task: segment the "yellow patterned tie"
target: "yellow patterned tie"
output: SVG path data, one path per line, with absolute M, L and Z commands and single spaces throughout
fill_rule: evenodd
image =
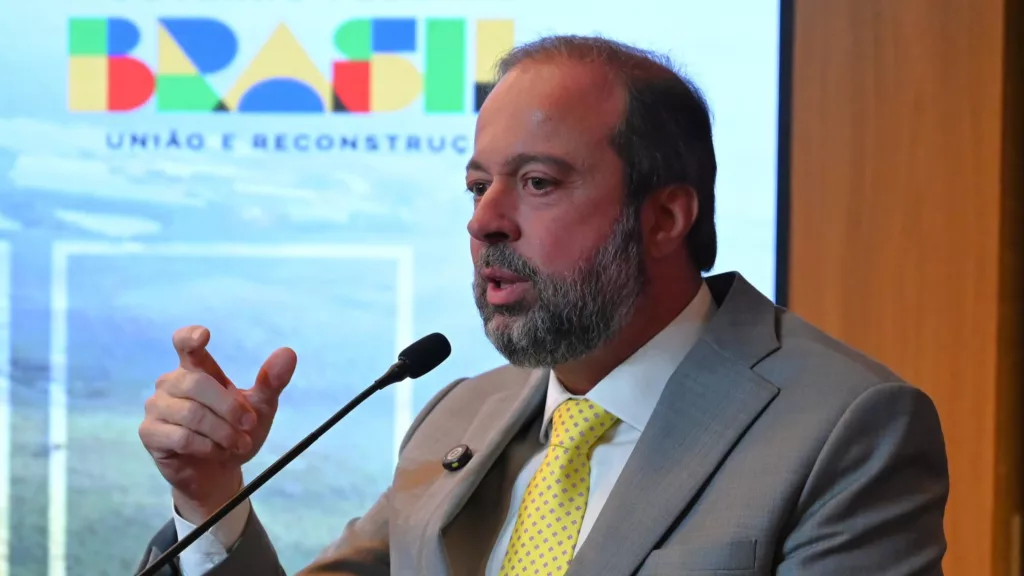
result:
M 589 494 L 591 447 L 618 419 L 588 399 L 568 399 L 558 406 L 553 416 L 551 441 L 544 460 L 530 482 L 520 506 L 517 519 L 500 572 L 500 576 L 561 576 L 567 571 L 579 534 Z

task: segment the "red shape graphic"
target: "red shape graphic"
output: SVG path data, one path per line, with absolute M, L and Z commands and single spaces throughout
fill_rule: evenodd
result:
M 340 106 L 336 106 L 335 112 L 370 112 L 370 61 L 335 61 L 333 68 L 333 89 Z
M 137 59 L 128 56 L 108 57 L 108 111 L 129 111 L 144 105 L 154 93 L 155 81 L 153 74 L 147 66 Z

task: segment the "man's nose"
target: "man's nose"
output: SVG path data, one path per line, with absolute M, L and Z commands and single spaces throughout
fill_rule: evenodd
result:
M 517 199 L 514 187 L 496 180 L 477 201 L 467 228 L 472 238 L 485 244 L 509 243 L 518 241 L 522 234 L 515 217 L 515 211 Z

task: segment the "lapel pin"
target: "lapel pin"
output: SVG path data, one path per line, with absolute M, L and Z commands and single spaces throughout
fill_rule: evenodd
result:
M 468 445 L 460 445 L 451 449 L 445 456 L 442 462 L 442 466 L 449 471 L 456 471 L 465 467 L 472 458 L 473 454 Z

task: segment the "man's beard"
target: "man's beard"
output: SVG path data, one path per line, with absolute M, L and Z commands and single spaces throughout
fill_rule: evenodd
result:
M 632 316 L 637 301 L 645 285 L 644 269 L 640 253 L 642 243 L 637 210 L 626 207 L 606 242 L 574 270 L 566 275 L 545 275 L 504 243 L 491 245 L 480 255 L 474 286 L 475 300 L 488 337 L 497 350 L 513 365 L 526 368 L 551 367 L 584 357 L 615 336 Z M 487 282 L 479 272 L 487 268 L 499 268 L 529 280 L 535 298 L 506 305 L 492 305 L 486 300 Z M 495 322 L 496 316 L 505 316 L 505 322 Z

